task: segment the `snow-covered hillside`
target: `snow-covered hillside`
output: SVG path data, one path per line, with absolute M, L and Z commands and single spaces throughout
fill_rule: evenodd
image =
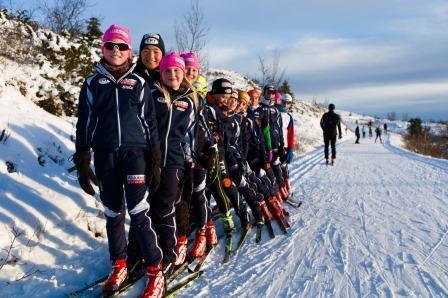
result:
M 78 185 L 75 173 L 69 174 L 66 169 L 72 165 L 68 158 L 73 154 L 74 144 L 71 139 L 75 130 L 71 122 L 49 114 L 31 102 L 11 86 L 7 86 L 0 89 L 0 127 L 6 131 L 10 138 L 0 144 L 0 210 L 0 267 L 0 297 L 24 297 L 36 292 L 43 296 L 49 296 L 63 289 L 66 283 L 75 279 L 82 279 L 106 270 L 108 266 L 107 247 L 104 228 L 104 221 L 101 217 L 100 207 L 93 198 L 83 194 Z M 102 261 L 94 268 L 87 268 L 92 259 Z

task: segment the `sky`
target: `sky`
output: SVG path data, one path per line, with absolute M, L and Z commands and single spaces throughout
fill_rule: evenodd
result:
M 373 1 L 343 0 L 243 0 L 199 0 L 199 5 L 205 16 L 205 21 L 210 29 L 205 50 L 209 58 L 209 67 L 233 70 L 252 77 L 260 77 L 258 57 L 262 57 L 270 64 L 275 50 L 280 54 L 280 67 L 285 69 L 285 77 L 289 82 L 297 98 L 321 102 L 333 102 L 337 108 L 365 114 L 382 116 L 394 111 L 398 116 L 420 117 L 426 119 L 448 119 L 448 2 L 437 0 L 379 0 Z M 175 49 L 174 26 L 190 8 L 190 1 L 184 0 L 147 1 L 88 0 L 90 5 L 86 17 L 101 16 L 103 32 L 111 23 L 129 27 L 133 40 L 133 45 L 137 50 L 142 34 L 156 32 L 161 34 L 168 49 Z M 25 1 L 23 6 L 31 5 Z

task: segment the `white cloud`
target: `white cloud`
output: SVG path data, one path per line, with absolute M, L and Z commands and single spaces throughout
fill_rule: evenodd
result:
M 214 67 L 221 67 L 230 64 L 238 63 L 245 59 L 242 58 L 250 53 L 247 48 L 240 47 L 212 47 L 207 49 L 209 54 L 210 60 L 210 64 Z
M 328 39 L 308 38 L 297 42 L 291 47 L 282 49 L 281 62 L 287 66 L 287 73 L 290 75 L 301 75 L 338 70 L 346 70 L 351 68 L 359 71 L 363 68 L 367 68 L 381 64 L 388 64 L 402 57 L 404 53 L 410 51 L 405 45 L 393 44 L 378 41 L 371 39 Z
M 426 104 L 438 104 L 447 103 L 448 99 L 448 80 L 443 81 L 409 83 L 397 84 L 366 86 L 349 88 L 345 88 L 328 91 L 324 93 L 312 94 L 298 94 L 308 99 L 314 97 L 333 100 L 336 100 L 344 104 L 362 103 L 366 104 L 370 103 L 388 105 L 395 105 L 401 102 L 415 104 L 420 103 L 420 100 L 424 98 Z

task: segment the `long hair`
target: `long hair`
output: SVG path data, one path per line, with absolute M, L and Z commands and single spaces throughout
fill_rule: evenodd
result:
M 195 89 L 191 83 L 187 80 L 185 76 L 184 76 L 183 80 L 181 83 L 181 87 L 189 88 L 192 92 L 188 94 L 188 96 L 193 102 L 196 113 L 199 107 L 199 102 L 196 90 Z M 168 88 L 165 84 L 161 78 L 161 82 L 162 92 L 164 96 L 165 100 L 165 101 L 168 107 L 171 105 L 171 97 Z

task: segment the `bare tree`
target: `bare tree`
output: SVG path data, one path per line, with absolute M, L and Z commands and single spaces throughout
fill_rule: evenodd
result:
M 267 84 L 270 78 L 269 72 L 270 74 L 270 68 L 265 62 L 264 57 L 263 59 L 260 55 L 259 58 L 259 64 L 258 68 L 262 76 L 261 80 L 259 80 L 263 86 Z
M 51 29 L 58 33 L 66 31 L 73 35 L 79 35 L 83 31 L 83 27 L 86 22 L 84 18 L 84 14 L 90 6 L 87 4 L 87 0 L 59 0 L 57 1 L 51 1 L 52 4 L 48 4 L 46 0 L 40 5 L 40 9 L 44 17 L 44 21 L 47 26 Z
M 280 86 L 281 82 L 283 79 L 285 73 L 285 69 L 280 67 L 280 53 L 278 50 L 274 50 L 272 60 L 272 64 L 271 79 L 275 86 Z
M 203 52 L 207 42 L 207 36 L 210 29 L 207 25 L 205 21 L 204 14 L 200 8 L 198 0 L 192 0 L 189 11 L 183 15 L 183 18 L 180 23 L 176 22 L 175 25 L 175 34 L 177 49 L 180 52 L 192 51 L 198 54 L 202 65 L 206 64 L 207 57 Z
M 258 68 L 262 76 L 261 81 L 263 85 L 269 84 L 273 84 L 276 86 L 280 86 L 285 74 L 285 69 L 280 67 L 280 58 L 281 56 L 279 50 L 274 50 L 272 57 L 272 64 L 266 63 L 263 57 L 259 56 L 259 66 Z

